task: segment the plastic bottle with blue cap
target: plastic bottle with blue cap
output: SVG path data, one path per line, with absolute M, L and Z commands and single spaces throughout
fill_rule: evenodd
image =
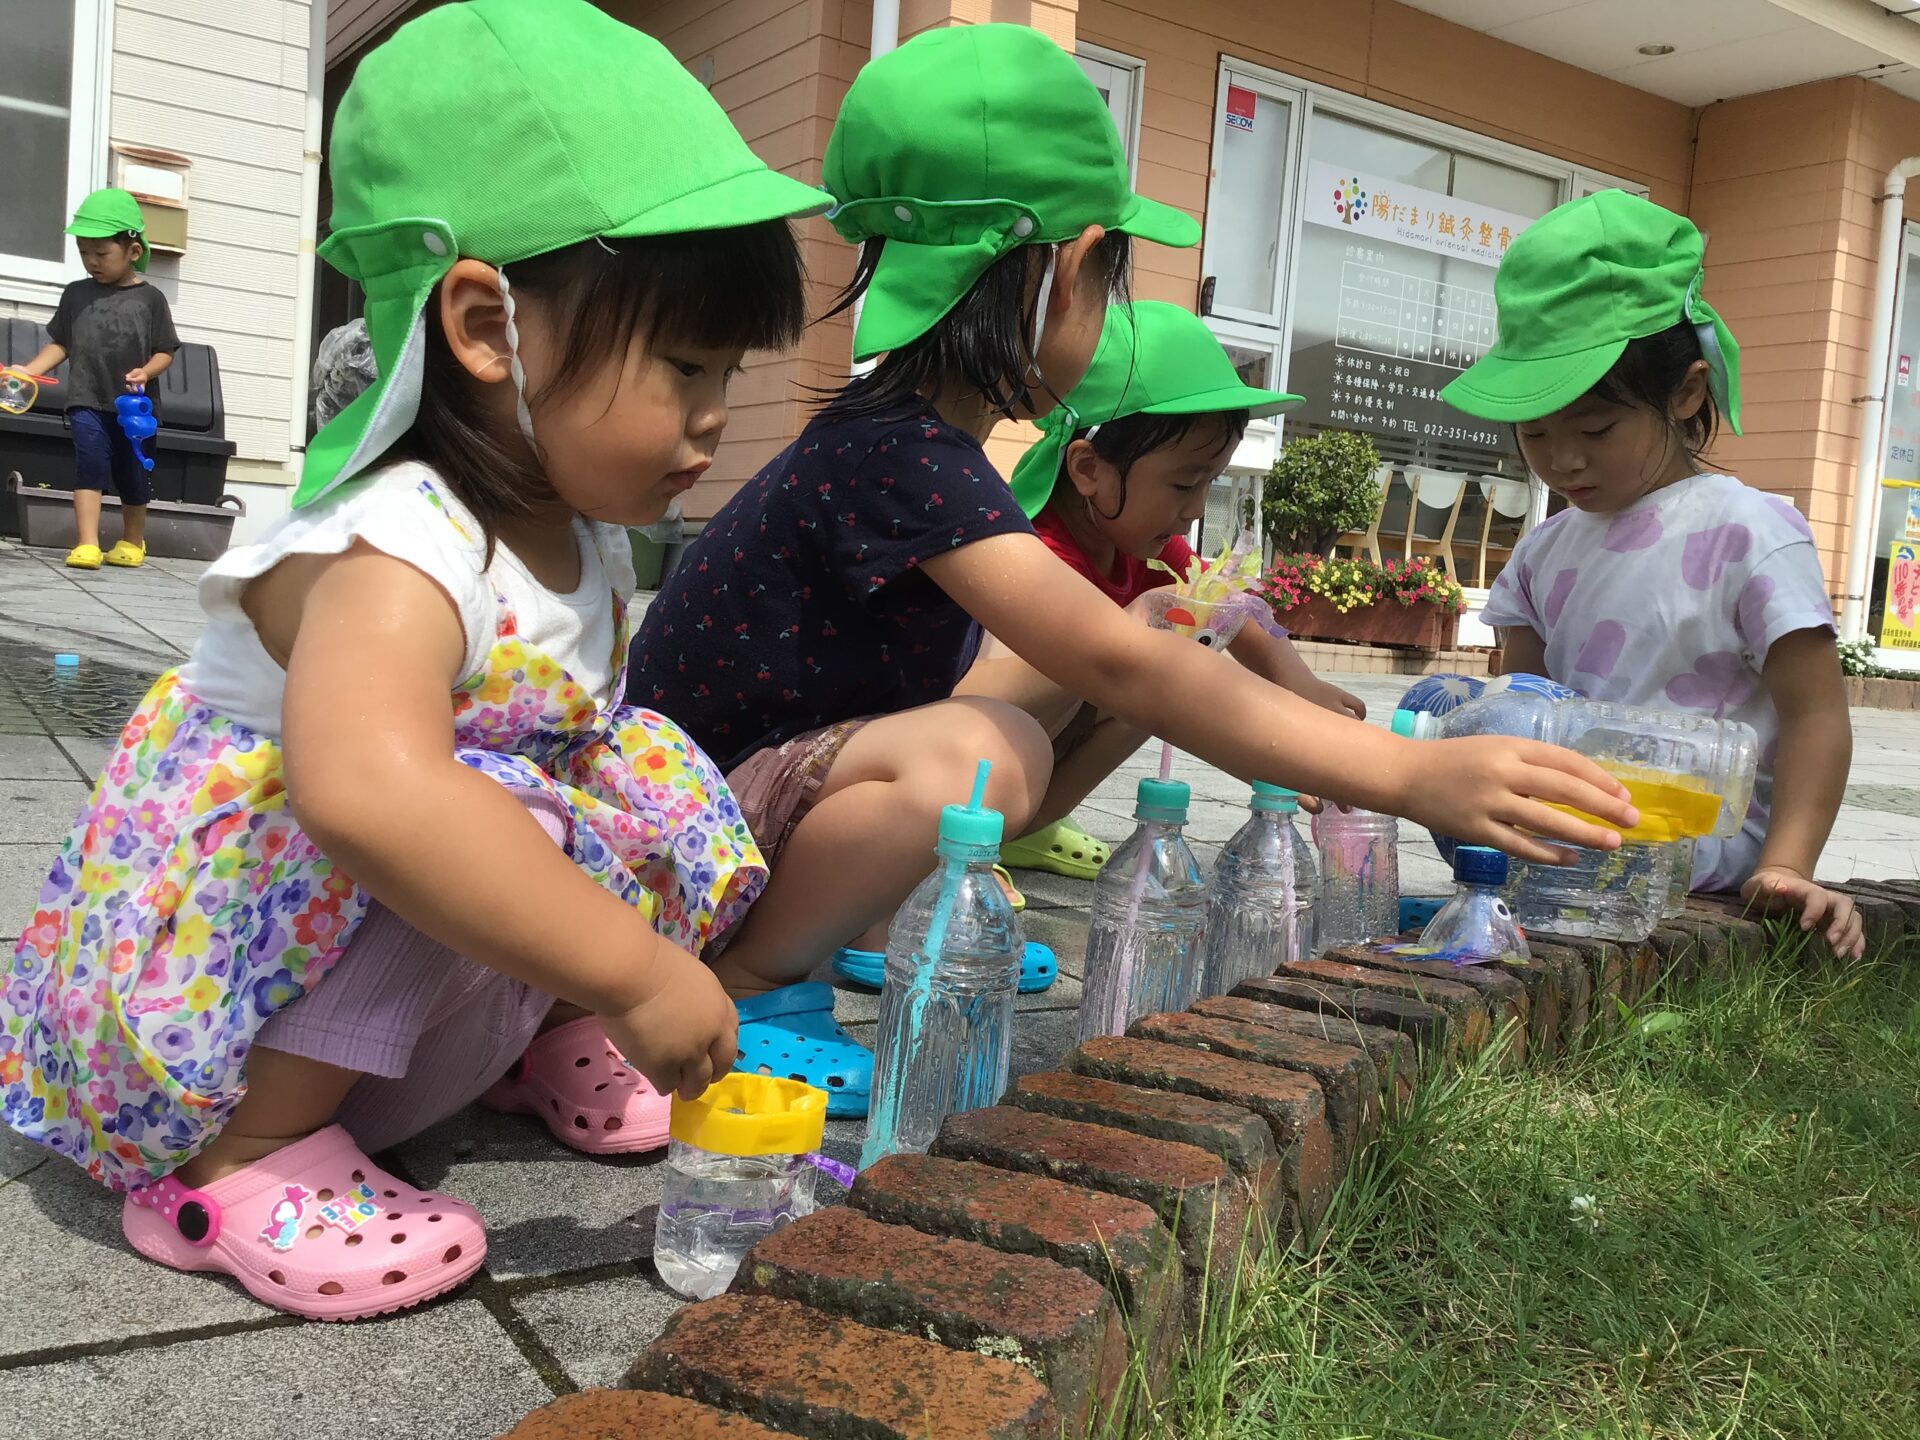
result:
M 946 1115 L 997 1104 L 1006 1088 L 1010 1070 L 1012 1022 L 1024 943 L 1019 922 L 994 872 L 1003 836 L 1003 816 L 982 804 L 990 763 L 981 760 L 969 804 L 946 806 L 940 818 L 936 848 L 940 866 L 909 895 L 891 922 L 876 1032 L 873 1092 L 862 1167 L 894 1153 L 927 1151 Z
M 1401 948 L 1401 953 L 1465 966 L 1499 962 L 1525 962 L 1531 958 L 1523 933 L 1501 891 L 1508 881 L 1509 861 L 1504 853 L 1485 847 L 1458 845 L 1452 861 L 1457 890 L 1424 929 L 1416 945 Z
M 1183 834 L 1190 802 L 1190 787 L 1176 780 L 1142 779 L 1137 790 L 1135 831 L 1113 854 L 1094 883 L 1078 1030 L 1081 1040 L 1123 1033 L 1133 1020 L 1144 1014 L 1185 1009 L 1199 994 L 1207 900 L 1206 884 Z
M 1251 815 L 1220 852 L 1211 878 L 1201 994 L 1226 995 L 1243 981 L 1274 974 L 1285 963 L 1311 957 L 1317 877 L 1311 849 L 1294 825 L 1299 795 L 1294 791 L 1255 781 L 1250 801 Z

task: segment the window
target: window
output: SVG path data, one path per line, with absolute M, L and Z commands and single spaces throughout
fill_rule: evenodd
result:
M 1202 306 L 1206 313 L 1278 326 L 1283 308 L 1281 282 L 1291 218 L 1288 205 L 1291 159 L 1296 149 L 1295 127 L 1300 95 L 1254 75 L 1223 69 L 1217 101 L 1213 180 L 1209 192 L 1203 269 L 1208 278 Z
M 0 197 L 0 279 L 59 284 L 75 270 L 64 228 L 73 209 L 104 172 L 104 157 L 99 110 L 106 90 L 101 82 L 107 0 L 36 0 L 31 4 L 9 7 L 0 59 Z
M 1141 110 L 1144 85 L 1144 61 L 1090 43 L 1082 43 L 1076 46 L 1075 58 L 1108 105 L 1121 140 L 1130 173 L 1137 176 Z

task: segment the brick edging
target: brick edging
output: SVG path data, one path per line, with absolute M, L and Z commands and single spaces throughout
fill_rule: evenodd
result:
M 671 1395 L 677 1433 L 695 1437 L 886 1436 L 915 1440 L 1130 1433 L 1166 1387 L 1183 1346 L 1223 1287 L 1235 1286 L 1266 1243 L 1289 1243 L 1316 1225 L 1335 1186 L 1422 1079 L 1504 1037 L 1503 1064 L 1546 1063 L 1616 1026 L 1622 1007 L 1643 1004 L 1669 976 L 1682 979 L 1764 953 L 1769 935 L 1734 896 L 1702 896 L 1640 946 L 1540 935 L 1532 965 L 1464 973 L 1446 962 L 1412 962 L 1360 946 L 1294 965 L 1180 1013 L 1144 1017 L 1124 1036 L 1079 1045 L 1059 1070 L 1017 1079 L 1001 1105 L 948 1118 L 930 1156 L 895 1156 L 862 1173 L 846 1205 L 779 1230 L 748 1257 L 731 1294 L 683 1308 L 627 1375 L 631 1399 L 566 1397 L 530 1415 L 512 1434 L 525 1440 L 564 1434 L 589 1403 L 610 1418 L 632 1405 L 636 1436 Z M 1838 887 L 1856 898 L 1875 948 L 1908 945 L 1920 932 L 1920 881 L 1854 881 Z

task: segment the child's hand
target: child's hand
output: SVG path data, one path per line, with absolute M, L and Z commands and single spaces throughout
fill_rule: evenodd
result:
M 148 373 L 145 367 L 136 367 L 126 373 L 125 384 L 130 393 L 144 390 L 149 378 Z
M 1824 925 L 1824 938 L 1836 958 L 1857 960 L 1863 957 L 1865 946 L 1863 924 L 1852 898 L 1829 890 L 1785 866 L 1771 865 L 1758 868 L 1742 887 L 1741 897 L 1767 915 L 1798 912 L 1801 930 L 1810 932 Z
M 1616 849 L 1621 841 L 1616 831 L 1548 807 L 1563 804 L 1622 828 L 1630 828 L 1639 818 L 1623 786 L 1591 760 L 1558 746 L 1503 737 L 1471 737 L 1419 742 L 1424 759 L 1408 785 L 1403 814 L 1437 832 L 1453 835 L 1465 843 L 1491 845 L 1524 860 L 1565 865 L 1574 859 L 1548 840 L 1600 850 Z
M 1365 720 L 1367 713 L 1365 702 L 1355 695 L 1327 682 L 1315 679 L 1314 688 L 1303 692 L 1303 697 L 1324 709 L 1348 715 L 1357 720 Z
M 662 940 L 657 945 L 649 980 L 650 996 L 622 1013 L 602 1013 L 601 1018 L 614 1045 L 662 1095 L 677 1093 L 685 1100 L 697 1099 L 715 1079 L 731 1070 L 736 1054 L 738 1011 L 711 969 L 688 953 Z

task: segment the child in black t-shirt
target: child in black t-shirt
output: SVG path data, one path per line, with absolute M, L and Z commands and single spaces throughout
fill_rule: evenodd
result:
M 136 567 L 144 564 L 146 510 L 152 491 L 141 454 L 120 426 L 114 403 L 122 393 L 140 393 L 170 366 L 180 343 L 164 295 L 140 277 L 148 265 L 143 218 L 131 193 L 112 188 L 96 191 L 82 203 L 68 228 L 89 278 L 69 283 L 48 326 L 50 341 L 24 368 L 36 376 L 70 360 L 66 414 L 75 449 L 74 503 L 78 541 L 65 560 L 71 568 Z M 122 502 L 123 537 L 103 556 L 98 540 L 102 493 L 110 484 Z
M 1192 218 L 1134 195 L 1108 109 L 1071 58 L 1035 30 L 989 23 L 927 32 L 864 67 L 848 94 L 828 145 L 823 173 L 841 236 L 866 242 L 850 293 L 863 296 L 855 356 L 884 356 L 872 376 L 852 383 L 706 525 L 649 609 L 634 647 L 628 699 L 672 714 L 722 765 L 772 869 L 767 888 L 714 963 L 741 1006 L 741 1051 L 755 1054 L 757 1025 L 790 1032 L 789 1065 L 821 1069 L 843 1101 L 865 1090 L 873 1064 L 832 1022 L 826 986 L 794 984 L 850 941 L 879 949 L 886 920 L 930 867 L 940 808 L 966 796 L 978 759 L 993 761 L 987 796 L 1013 836 L 1062 813 L 1047 732 L 1026 712 L 998 698 L 952 696 L 984 628 L 1056 685 L 1237 775 L 1421 820 L 1535 861 L 1564 857 L 1550 840 L 1609 849 L 1635 817 L 1622 788 L 1590 761 L 1548 745 L 1494 738 L 1415 743 L 1316 706 L 1178 636 L 1140 624 L 1046 548 L 981 445 L 997 421 L 1048 413 L 1085 375 L 1113 294 L 1124 291 L 1128 235 L 1181 246 L 1200 239 Z M 1542 802 L 1563 802 L 1606 823 L 1578 821 Z

